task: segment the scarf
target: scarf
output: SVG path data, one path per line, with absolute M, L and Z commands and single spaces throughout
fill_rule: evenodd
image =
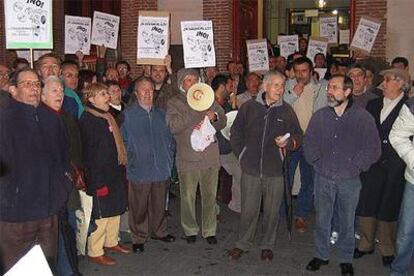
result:
M 96 117 L 102 118 L 107 120 L 108 123 L 112 130 L 112 134 L 114 138 L 116 146 L 118 158 L 118 163 L 121 165 L 126 165 L 127 163 L 127 155 L 122 136 L 119 128 L 115 120 L 111 114 L 109 113 L 101 113 L 89 107 L 85 107 L 85 111 L 89 112 L 91 114 Z

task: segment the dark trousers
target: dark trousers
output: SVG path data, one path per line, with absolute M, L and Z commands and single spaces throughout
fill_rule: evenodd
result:
M 0 221 L 0 274 L 2 274 L 8 270 L 22 257 L 36 244 L 40 244 L 42 250 L 51 267 L 52 271 L 55 271 L 57 256 L 58 228 L 58 222 L 57 215 L 38 220 L 25 222 L 6 222 Z
M 167 229 L 167 219 L 164 213 L 165 210 L 166 184 L 165 180 L 160 182 L 129 182 L 129 191 L 128 195 L 129 199 L 129 225 L 131 233 L 131 236 L 133 243 L 142 244 L 152 236 L 158 238 L 164 237 L 168 234 Z

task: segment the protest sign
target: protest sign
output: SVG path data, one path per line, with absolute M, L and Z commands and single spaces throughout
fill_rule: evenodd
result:
M 359 24 L 353 38 L 350 49 L 359 50 L 367 54 L 371 52 L 373 46 L 381 25 L 380 21 L 366 16 L 362 16 L 360 20 Z
M 102 45 L 108 48 L 115 49 L 117 48 L 119 25 L 120 18 L 117 16 L 96 11 L 94 13 L 92 28 L 92 32 L 91 43 L 95 45 L 102 46 Z
M 320 17 L 320 37 L 323 37 L 328 38 L 328 43 L 337 43 L 338 31 L 337 17 L 335 16 L 329 16 L 325 17 Z
M 81 51 L 83 54 L 88 55 L 90 54 L 90 49 L 91 41 L 90 37 L 91 31 L 91 18 L 87 17 L 70 16 L 66 15 L 65 18 L 65 54 L 74 54 L 78 51 Z
M 299 47 L 298 40 L 298 35 L 291 35 L 287 36 L 278 36 L 278 44 L 280 48 L 280 55 L 286 58 L 291 54 L 292 54 L 298 51 Z
M 212 21 L 181 21 L 181 31 L 184 54 L 184 60 L 185 68 L 193 68 L 212 67 L 216 65 Z
M 137 36 L 137 64 L 145 64 L 164 65 L 164 58 L 168 55 L 169 45 L 169 39 L 170 33 L 169 29 L 170 23 L 170 14 L 167 12 L 143 11 L 139 12 Z
M 53 47 L 52 12 L 52 0 L 30 0 L 25 1 L 17 0 L 4 0 L 5 23 L 6 43 L 6 48 L 11 49 L 52 49 Z
M 267 47 L 267 43 L 266 39 L 260 39 L 258 40 L 247 40 L 246 42 L 248 58 L 249 71 L 251 72 L 264 71 L 268 71 L 269 69 L 269 60 Z
M 314 58 L 316 54 L 321 53 L 326 57 L 328 45 L 328 40 L 327 38 L 319 37 L 310 37 L 310 39 L 308 43 L 307 54 L 306 56 L 313 62 L 314 62 Z
M 350 40 L 350 30 L 348 29 L 344 30 L 339 30 L 339 44 L 348 44 L 349 46 Z

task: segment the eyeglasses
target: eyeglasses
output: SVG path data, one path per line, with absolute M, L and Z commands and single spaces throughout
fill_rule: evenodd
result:
M 20 85 L 25 88 L 40 88 L 41 86 L 41 85 L 40 81 L 20 81 L 16 84 L 19 85 Z
M 384 82 L 388 82 L 396 80 L 398 80 L 398 78 L 390 76 L 385 76 L 384 78 Z
M 332 86 L 330 85 L 327 86 L 327 91 L 330 90 L 335 90 L 333 91 L 342 90 L 345 88 L 339 86 L 333 85 Z
M 9 73 L 10 72 L 3 72 L 5 73 L 0 73 L 0 79 L 9 79 L 10 78 Z

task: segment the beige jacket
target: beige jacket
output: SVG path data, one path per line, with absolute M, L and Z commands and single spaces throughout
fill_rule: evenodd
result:
M 203 120 L 203 119 L 207 111 L 199 112 L 191 109 L 187 103 L 185 95 L 181 91 L 179 94 L 170 99 L 167 104 L 166 120 L 171 132 L 174 136 L 177 144 L 176 161 L 177 170 L 187 172 L 201 169 L 220 168 L 218 142 L 211 143 L 203 152 L 197 152 L 192 149 L 190 141 L 190 137 L 193 130 L 193 127 Z M 223 109 L 215 102 L 210 109 L 218 115 L 218 120 L 212 123 L 216 131 L 220 131 L 226 124 L 226 117 Z

